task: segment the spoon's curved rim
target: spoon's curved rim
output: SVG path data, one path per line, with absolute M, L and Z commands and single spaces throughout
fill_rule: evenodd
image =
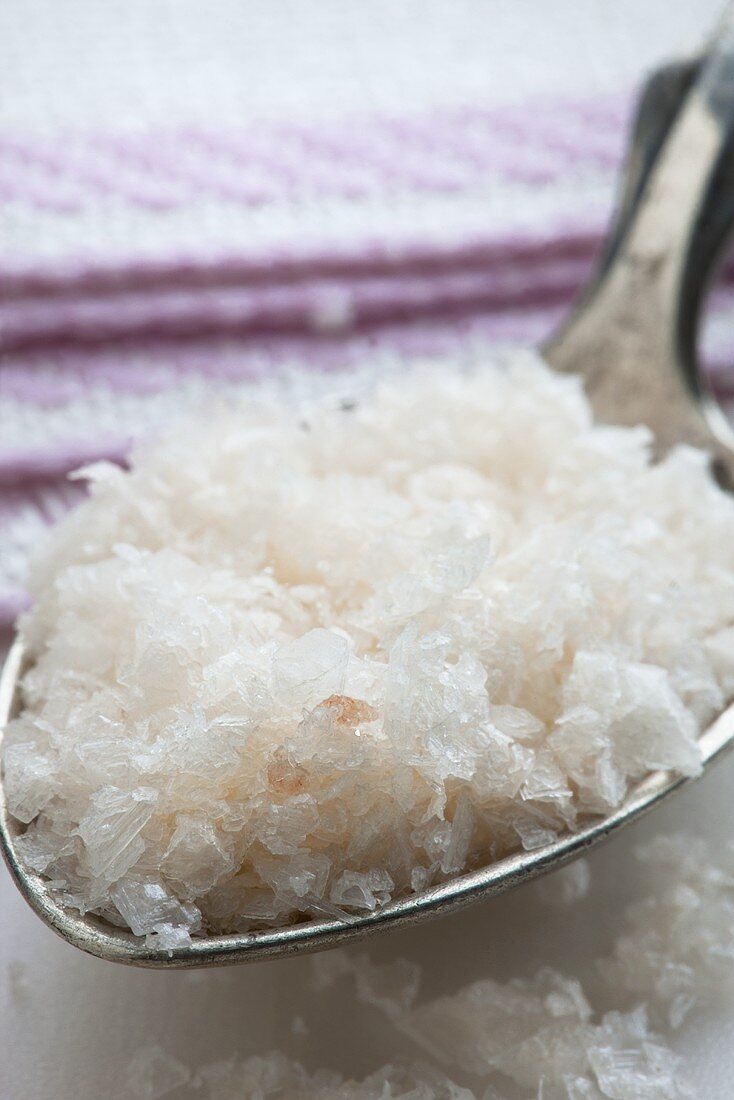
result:
M 459 909 L 475 901 L 495 895 L 570 862 L 624 826 L 645 814 L 664 798 L 695 780 L 658 770 L 639 782 L 616 811 L 541 847 L 509 856 L 488 866 L 388 904 L 376 912 L 347 921 L 323 919 L 291 925 L 281 929 L 194 938 L 190 946 L 170 951 L 146 947 L 143 938 L 116 928 L 89 914 L 84 916 L 65 909 L 54 899 L 43 877 L 25 868 L 14 844 L 25 828 L 10 815 L 0 783 L 0 846 L 17 887 L 32 909 L 61 937 L 88 954 L 120 963 L 150 968 L 187 968 L 226 965 L 325 949 L 358 937 L 408 925 Z M 20 682 L 25 655 L 19 639 L 10 650 L 0 678 L 0 742 L 7 723 L 20 707 Z M 699 737 L 703 774 L 718 757 L 734 746 L 734 702 Z

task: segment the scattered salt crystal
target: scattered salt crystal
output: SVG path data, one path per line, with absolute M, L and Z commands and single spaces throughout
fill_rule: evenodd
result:
M 311 962 L 314 986 L 320 992 L 330 987 L 335 980 L 347 975 L 353 976 L 358 999 L 363 1003 L 374 1005 L 393 1018 L 398 1018 L 411 1008 L 417 997 L 421 980 L 421 968 L 416 964 L 404 959 L 384 964 L 376 964 L 365 954 L 356 954 L 343 949 L 337 949 L 314 957 Z
M 587 859 L 582 858 L 548 875 L 538 883 L 538 891 L 543 900 L 552 905 L 564 906 L 573 904 L 584 898 L 589 890 L 591 878 L 590 866 Z
M 353 965 L 349 953 L 344 949 L 335 949 L 314 955 L 310 961 L 314 988 L 320 993 L 331 986 L 334 981 L 346 975 L 353 973 Z
M 516 1076 L 520 1062 L 524 1066 L 522 1084 L 532 1084 L 534 1076 L 527 1049 L 520 1059 L 519 1050 L 541 1032 L 545 1038 L 561 1036 L 569 1030 L 583 1034 L 591 1017 L 591 1010 L 578 983 L 550 970 L 543 970 L 533 981 L 515 980 L 504 986 L 488 978 L 468 986 L 457 994 L 444 997 L 420 1006 L 406 1016 L 400 1023 L 401 1028 L 435 1056 L 474 1074 L 485 1075 L 498 1070 Z M 579 1052 L 584 1048 L 578 1043 Z
M 191 1073 L 182 1063 L 169 1055 L 160 1046 L 152 1045 L 141 1049 L 134 1057 L 128 1068 L 127 1075 L 127 1084 L 130 1095 L 141 1100 L 156 1100 L 169 1095 L 189 1082 Z
M 458 1085 L 436 1068 L 425 1065 L 403 1066 L 385 1066 L 360 1081 L 345 1078 L 338 1072 L 327 1070 L 308 1071 L 304 1066 L 276 1050 L 263 1057 L 258 1056 L 242 1061 L 232 1059 L 205 1067 L 196 1075 L 195 1083 L 202 1092 L 202 1100 L 250 1100 L 254 1098 L 277 1097 L 286 1100 L 478 1100 L 473 1092 Z
M 290 1030 L 293 1038 L 304 1038 L 308 1036 L 310 1028 L 302 1016 L 297 1015 L 292 1018 Z
M 659 1018 L 674 1028 L 678 1027 L 698 1001 L 711 1002 L 722 996 L 731 996 L 734 991 L 734 843 L 722 852 L 713 853 L 705 841 L 686 834 L 659 838 L 637 849 L 636 858 L 643 864 L 650 893 L 626 909 L 624 924 L 611 957 L 600 961 L 600 971 L 612 990 L 644 997 Z
M 628 911 L 611 960 L 605 964 L 610 989 L 631 994 L 634 1006 L 624 1011 L 596 1011 L 579 981 L 546 968 L 529 978 L 501 983 L 485 977 L 449 995 L 418 1003 L 420 967 L 404 959 L 378 965 L 366 955 L 341 948 L 313 957 L 310 963 L 320 1011 L 326 997 L 343 997 L 351 982 L 329 991 L 340 978 L 351 977 L 358 1002 L 380 1010 L 397 1033 L 422 1048 L 428 1061 L 412 1067 L 387 1066 L 359 1080 L 348 1080 L 331 1069 L 312 1071 L 278 1051 L 242 1061 L 235 1057 L 200 1069 L 192 1082 L 204 1100 L 247 1100 L 258 1095 L 300 1100 L 511 1100 L 693 1100 L 680 1059 L 650 1027 L 647 1008 L 637 999 L 675 993 L 656 979 L 685 968 L 701 1000 L 721 987 L 720 964 L 732 979 L 731 896 L 734 889 L 734 850 L 713 854 L 695 837 L 661 837 L 637 851 L 646 872 L 642 896 Z M 189 1077 L 179 1063 L 172 1077 L 166 1056 L 156 1048 L 140 1060 L 135 1097 L 164 1095 L 145 1088 L 174 1088 Z M 295 1040 L 308 1032 L 308 1022 L 296 1015 L 289 1030 Z M 160 1080 L 152 1078 L 150 1065 L 169 1067 Z M 695 910 L 702 925 L 699 934 L 690 916 Z M 589 876 L 574 876 L 573 890 Z M 637 946 L 635 956 L 626 956 L 631 943 Z M 699 908 L 689 909 L 695 897 Z
M 694 1096 L 681 1077 L 680 1060 L 668 1049 L 648 1034 L 646 1015 L 643 1007 L 626 1014 L 611 1012 L 604 1017 L 595 1035 L 588 1052 L 588 1059 L 602 1094 L 615 1100 L 674 1100 Z
M 29 972 L 27 964 L 19 960 L 14 960 L 8 964 L 7 969 L 8 987 L 13 1004 L 17 1008 L 24 1006 L 29 1001 L 31 988 Z
M 579 1100 L 681 1100 L 691 1095 L 681 1073 L 680 1060 L 649 1030 L 645 1010 L 641 1007 L 627 1013 L 609 1012 L 596 1022 L 580 983 L 546 968 L 529 980 L 514 980 L 504 986 L 488 978 L 401 1014 L 389 1012 L 399 1030 L 424 1047 L 431 1056 L 454 1068 L 484 1078 L 498 1075 L 551 1100 L 573 1097 Z
M 715 487 L 701 455 L 684 447 L 653 464 L 646 431 L 595 426 L 578 380 L 556 376 L 532 353 L 518 353 L 467 372 L 431 366 L 376 381 L 350 377 L 351 397 L 264 384 L 235 408 L 211 409 L 137 452 L 128 472 L 107 466 L 87 469 L 91 498 L 56 527 L 32 575 L 34 606 L 20 624 L 31 664 L 23 682 L 24 710 L 4 735 L 4 782 L 11 811 L 28 826 L 20 851 L 68 903 L 171 946 L 193 935 L 276 926 L 316 914 L 351 920 L 400 896 L 523 847 L 536 849 L 590 815 L 618 805 L 634 780 L 659 766 L 692 776 L 701 767 L 697 736 L 734 689 L 734 501 Z M 171 911 L 147 919 L 132 896 L 146 888 L 166 890 Z M 687 995 L 683 971 L 669 981 L 680 1016 Z

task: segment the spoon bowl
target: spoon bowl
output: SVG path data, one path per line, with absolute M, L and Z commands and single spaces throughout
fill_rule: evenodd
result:
M 734 434 L 697 379 L 695 346 L 700 308 L 714 263 L 734 220 L 734 14 L 730 12 L 702 60 L 665 67 L 649 81 L 640 105 L 618 215 L 595 277 L 571 320 L 543 352 L 557 370 L 581 374 L 597 418 L 611 423 L 649 425 L 661 450 L 683 441 L 709 450 L 723 480 L 734 487 Z M 0 786 L 0 845 L 18 889 L 38 915 L 66 941 L 95 956 L 131 965 L 168 968 L 216 966 L 313 951 L 450 912 L 518 885 L 572 861 L 694 780 L 658 770 L 635 785 L 621 805 L 609 815 L 585 820 L 581 828 L 541 847 L 513 854 L 492 864 L 392 902 L 367 915 L 342 920 L 318 919 L 269 930 L 194 938 L 190 946 L 172 950 L 148 947 L 141 937 L 60 905 L 44 878 L 25 867 L 16 844 L 25 827 L 10 815 Z M 0 681 L 0 732 L 21 709 L 21 677 L 27 663 L 19 640 L 10 651 Z M 734 743 L 734 707 L 732 703 L 699 737 L 703 773 Z

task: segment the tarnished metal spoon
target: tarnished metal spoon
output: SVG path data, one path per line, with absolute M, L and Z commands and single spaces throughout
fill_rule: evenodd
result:
M 555 369 L 581 373 L 598 419 L 621 424 L 647 424 L 655 433 L 661 450 L 682 441 L 709 449 L 724 483 L 734 487 L 734 438 L 722 414 L 698 380 L 695 347 L 701 307 L 712 270 L 734 220 L 734 15 L 729 13 L 702 60 L 665 67 L 650 80 L 641 101 L 618 214 L 595 278 L 569 323 L 543 351 Z M 344 921 L 324 918 L 272 930 L 203 937 L 173 952 L 147 947 L 141 938 L 59 905 L 43 878 L 24 867 L 15 845 L 24 827 L 10 816 L 0 787 L 0 845 L 19 890 L 42 919 L 71 944 L 101 958 L 139 966 L 173 968 L 223 965 L 322 949 L 384 930 L 413 924 L 501 892 L 566 864 L 692 781 L 657 771 L 638 783 L 617 811 L 534 851 L 519 852 L 483 868 L 393 902 L 371 914 Z M 0 682 L 0 731 L 21 707 L 20 682 L 25 658 L 18 642 L 9 654 Z M 731 704 L 699 738 L 704 771 L 734 743 L 734 708 Z

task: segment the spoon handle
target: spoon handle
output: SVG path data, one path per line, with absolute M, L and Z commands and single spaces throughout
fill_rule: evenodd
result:
M 701 63 L 670 67 L 652 78 L 641 106 L 620 213 L 593 284 L 564 328 L 543 350 L 555 369 L 581 374 L 597 417 L 604 421 L 631 425 L 643 423 L 652 429 L 661 448 L 685 441 L 711 450 L 734 485 L 734 435 L 717 406 L 698 381 L 695 346 L 702 302 L 714 265 L 734 221 L 734 9 L 729 9 Z

